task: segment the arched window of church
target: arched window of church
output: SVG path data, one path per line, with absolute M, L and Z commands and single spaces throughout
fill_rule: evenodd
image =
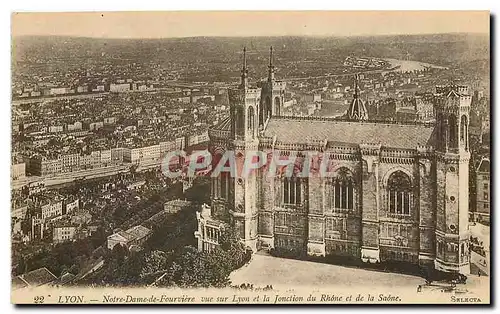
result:
M 280 104 L 280 99 L 279 97 L 275 97 L 275 115 L 279 116 L 280 114 L 280 108 L 281 102 Z
M 332 204 L 334 210 L 349 210 L 354 209 L 354 195 L 355 191 L 354 186 L 354 181 L 352 172 L 346 168 L 340 168 L 336 172 L 332 182 Z
M 446 125 L 442 113 L 438 113 L 437 116 L 438 129 L 439 137 L 438 135 L 439 141 L 438 146 L 439 144 L 442 148 L 443 147 L 445 146 L 446 136 Z
M 220 181 L 220 192 L 219 194 L 221 199 L 228 199 L 229 189 L 229 179 L 230 177 L 228 172 L 221 172 L 220 175 L 219 179 Z
M 301 203 L 302 199 L 302 186 L 303 186 L 302 182 L 300 178 L 294 177 L 285 177 L 283 180 L 283 202 L 284 204 L 288 204 L 297 205 Z
M 247 114 L 248 115 L 247 120 L 247 127 L 248 129 L 253 131 L 255 128 L 255 115 L 254 108 L 249 106 Z
M 462 144 L 466 145 L 466 149 L 467 148 L 467 144 L 468 124 L 467 118 L 464 114 L 461 118 L 460 129 L 461 129 L 460 134 L 460 139 Z
M 388 184 L 388 204 L 390 214 L 403 215 L 410 215 L 410 211 L 413 198 L 412 194 L 411 181 L 408 175 L 401 171 L 396 171 L 389 177 Z
M 237 111 L 236 116 L 237 114 L 236 121 L 236 133 L 242 135 L 244 130 L 244 113 L 243 108 L 238 108 Z
M 449 134 L 449 146 L 452 148 L 456 148 L 458 143 L 457 142 L 458 138 L 457 133 L 458 129 L 457 128 L 457 120 L 455 116 L 453 115 L 451 115 L 448 120 Z

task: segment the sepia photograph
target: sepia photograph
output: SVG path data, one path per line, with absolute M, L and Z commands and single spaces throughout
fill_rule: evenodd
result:
M 490 211 L 491 207 L 490 140 L 490 11 L 117 11 L 111 12 L 15 12 L 11 13 L 10 212 L 11 304 L 486 304 L 490 304 Z

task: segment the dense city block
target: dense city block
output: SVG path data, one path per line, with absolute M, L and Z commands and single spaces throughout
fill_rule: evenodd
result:
M 365 37 L 254 37 L 242 38 L 210 37 L 167 39 L 112 39 L 26 36 L 13 38 L 12 82 L 11 221 L 13 289 L 50 285 L 220 287 L 238 285 L 239 290 L 254 286 L 230 278 L 257 254 L 413 274 L 432 280 L 489 275 L 490 175 L 490 124 L 489 37 L 478 33 Z M 335 163 L 333 177 L 316 179 L 279 176 L 266 180 L 260 175 L 248 178 L 232 178 L 228 175 L 187 177 L 186 158 L 164 158 L 174 151 L 193 152 L 207 150 L 213 157 L 225 151 L 279 150 L 288 154 L 316 150 L 330 154 Z M 185 173 L 177 178 L 164 176 L 165 167 Z M 383 301 L 398 301 L 396 295 L 375 295 Z M 334 301 L 335 295 L 324 295 L 325 300 Z M 435 272 L 453 273 L 445 278 Z

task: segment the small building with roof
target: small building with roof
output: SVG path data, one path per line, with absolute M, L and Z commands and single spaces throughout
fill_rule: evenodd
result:
M 17 276 L 12 279 L 12 288 L 15 290 L 24 288 L 28 288 L 44 286 L 49 285 L 53 283 L 57 280 L 57 277 L 45 267 L 43 267 Z
M 107 237 L 107 245 L 108 249 L 112 250 L 116 244 L 119 244 L 128 248 L 129 248 L 133 245 L 138 246 L 142 244 L 147 240 L 151 233 L 151 230 L 141 225 L 137 225 L 125 231 L 120 231 L 113 234 Z
M 177 199 L 165 203 L 164 206 L 164 210 L 169 213 L 176 213 L 182 210 L 191 206 L 192 204 L 191 202 L 186 200 Z

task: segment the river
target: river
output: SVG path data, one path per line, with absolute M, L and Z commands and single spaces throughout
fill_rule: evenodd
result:
M 385 60 L 391 63 L 391 67 L 395 67 L 398 66 L 400 67 L 394 71 L 396 71 L 407 72 L 419 70 L 423 70 L 427 68 L 448 69 L 445 67 L 441 66 L 423 62 L 410 60 L 403 60 L 387 58 L 383 58 L 383 60 Z

